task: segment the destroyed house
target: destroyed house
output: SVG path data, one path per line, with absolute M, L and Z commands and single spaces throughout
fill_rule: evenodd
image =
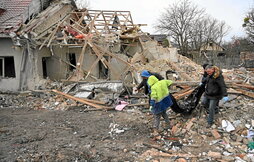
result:
M 176 49 L 171 49 L 159 47 L 156 42 L 152 40 L 149 36 L 142 32 L 140 28 L 143 24 L 134 24 L 132 18 L 130 11 L 89 10 L 86 9 L 78 10 L 72 2 L 67 0 L 53 3 L 35 17 L 25 24 L 15 32 L 15 37 L 11 38 L 19 45 L 14 47 L 19 49 L 21 54 L 17 54 L 17 56 L 23 55 L 20 64 L 17 68 L 20 72 L 15 75 L 20 77 L 16 79 L 19 84 L 14 90 L 39 89 L 45 84 L 46 79 L 71 82 L 83 81 L 87 82 L 105 80 L 119 80 L 131 83 L 137 80 L 136 73 L 143 69 L 138 69 L 133 65 L 136 63 L 145 63 L 150 60 L 165 59 L 171 58 L 172 61 L 177 61 L 176 54 Z M 10 90 L 5 88 L 5 84 L 2 84 L 1 90 Z M 8 50 L 12 49 L 9 46 Z
M 74 9 L 70 4 L 57 4 L 54 6 L 52 5 L 25 26 L 20 33 L 21 36 L 29 35 L 29 39 L 33 40 L 36 45 L 36 50 L 38 54 L 41 70 L 39 73 L 44 78 L 48 77 L 53 80 L 63 80 L 76 81 L 84 78 L 90 81 L 94 81 L 98 79 L 106 79 L 117 80 L 121 79 L 120 74 L 130 65 L 127 61 L 128 58 L 126 54 L 130 56 L 134 55 L 136 51 L 141 50 L 141 47 L 137 45 L 139 42 L 139 27 L 133 24 L 131 16 L 129 11 L 116 11 L 84 10 L 79 11 Z
M 0 64 L 0 91 L 7 91 L 5 90 L 15 91 L 23 88 L 22 84 L 28 80 L 30 76 L 25 70 L 26 66 L 28 66 L 26 62 L 26 51 L 19 43 L 16 38 L 16 33 L 21 26 L 29 21 L 35 14 L 39 13 L 42 9 L 46 7 L 48 1 L 44 0 L 43 1 L 39 0 L 5 0 L 0 2 Z

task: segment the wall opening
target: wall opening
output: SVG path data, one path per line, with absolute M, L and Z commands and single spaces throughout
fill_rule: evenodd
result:
M 0 60 L 0 76 L 4 77 L 5 78 L 9 78 L 14 77 L 14 78 L 16 77 L 15 70 L 14 57 L 1 57 Z
M 218 52 L 217 57 L 221 57 L 226 56 L 226 53 L 219 53 Z
M 0 58 L 0 77 L 3 77 L 3 68 L 4 70 L 3 63 L 3 58 Z
M 43 78 L 46 79 L 48 77 L 47 72 L 47 57 L 42 57 L 42 66 L 43 74 Z
M 99 78 L 104 79 L 108 79 L 109 75 L 109 72 L 107 68 L 105 68 L 105 67 L 101 61 L 99 61 Z
M 69 56 L 69 60 L 70 64 L 74 65 L 75 67 L 76 65 L 76 57 L 75 53 L 70 53 L 68 54 Z M 69 68 L 70 71 L 72 71 L 76 69 L 76 68 L 70 65 Z

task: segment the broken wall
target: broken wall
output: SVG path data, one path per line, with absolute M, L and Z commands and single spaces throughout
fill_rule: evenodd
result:
M 13 43 L 11 39 L 9 38 L 0 38 L 0 58 L 12 57 L 14 58 L 15 72 L 15 77 L 9 77 L 11 78 L 5 77 L 1 77 L 0 75 L 0 91 L 18 91 L 20 87 L 19 83 L 20 77 L 20 72 L 22 56 L 22 49 L 18 48 L 13 48 Z M 2 69 L 1 67 L 1 70 L 3 70 L 6 72 L 11 69 Z
M 54 46 L 56 47 L 52 47 L 53 52 L 53 56 L 52 57 L 51 54 L 50 49 L 45 49 L 41 51 L 38 51 L 40 57 L 37 59 L 41 60 L 39 61 L 40 77 L 42 74 L 42 58 L 45 57 L 46 59 L 46 72 L 48 77 L 52 80 L 58 80 L 65 79 L 67 76 L 68 68 L 69 66 L 61 60 L 67 60 L 67 57 L 68 47 L 64 47 Z M 50 54 L 50 57 L 47 56 L 49 56 Z
M 72 10 L 72 6 L 70 5 L 58 4 L 57 7 L 54 7 L 53 5 L 48 8 L 49 11 L 46 15 L 41 17 L 43 23 L 36 27 L 34 31 L 36 33 L 41 33 L 47 29 L 58 21 L 60 20 L 68 14 Z
M 110 72 L 110 79 L 113 80 L 121 80 L 126 76 L 122 76 L 125 74 L 123 74 L 126 70 L 128 67 L 127 65 L 118 60 L 114 58 L 111 58 L 110 62 L 112 69 Z M 128 60 L 128 56 L 122 54 L 118 54 L 117 56 L 126 61 Z M 129 80 L 130 80 L 129 76 L 128 78 L 125 78 Z
M 92 52 L 90 48 L 87 48 L 85 53 L 84 55 L 83 64 L 82 62 L 83 71 L 84 69 L 87 73 L 88 72 L 90 68 L 96 60 L 97 58 L 97 56 L 93 53 Z M 76 62 L 78 62 L 78 57 L 79 59 L 82 48 L 69 48 L 70 53 L 75 53 L 76 55 Z M 99 70 L 99 66 L 98 64 L 92 69 L 91 74 L 96 77 L 99 78 L 99 74 L 100 68 Z
M 158 59 L 168 59 L 172 62 L 177 62 L 178 60 L 178 55 L 177 48 L 163 48 L 162 46 L 158 46 L 156 41 L 148 41 L 143 43 L 144 48 L 143 55 L 150 61 Z
M 47 77 L 48 77 L 52 80 L 59 80 L 66 79 L 71 76 L 76 69 L 71 66 L 70 64 L 76 66 L 79 57 L 82 49 L 81 47 L 76 47 L 74 48 L 66 46 L 64 47 L 57 46 L 53 46 L 51 49 L 46 47 L 42 48 L 43 49 L 36 51 L 39 53 L 38 62 L 38 69 L 40 77 L 43 78 L 43 72 L 44 74 L 46 73 L 42 70 L 46 70 Z M 96 54 L 91 53 L 91 49 L 87 49 L 85 54 L 84 55 L 82 66 L 85 71 L 89 71 L 90 68 L 94 62 L 97 58 Z M 99 78 L 99 67 L 97 64 L 94 69 L 91 72 L 92 75 L 98 78 Z M 70 61 L 70 55 L 74 55 L 75 59 L 74 63 L 72 64 L 72 61 Z M 46 59 L 46 63 L 43 63 L 47 65 L 42 65 L 43 59 Z M 43 66 L 47 66 L 45 67 L 43 69 Z M 53 51 L 53 53 L 50 52 Z
M 142 50 L 141 46 L 139 42 L 135 42 L 133 43 L 132 43 L 128 46 L 127 46 L 123 52 L 124 53 L 127 55 L 132 57 L 137 52 L 142 52 Z

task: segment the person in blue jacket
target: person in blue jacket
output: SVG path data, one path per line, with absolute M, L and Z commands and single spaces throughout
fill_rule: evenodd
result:
M 154 127 L 155 131 L 158 131 L 159 129 L 161 115 L 163 117 L 166 123 L 166 128 L 170 128 L 170 124 L 168 116 L 166 112 L 169 107 L 173 104 L 173 102 L 170 96 L 170 93 L 168 87 L 174 82 L 170 80 L 160 80 L 160 81 L 154 76 L 150 76 L 148 79 L 147 83 L 150 88 L 150 111 L 153 113 L 154 117 Z

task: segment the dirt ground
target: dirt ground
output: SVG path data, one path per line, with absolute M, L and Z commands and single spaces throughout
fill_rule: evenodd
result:
M 252 155 L 248 151 L 247 143 L 250 141 L 245 137 L 248 130 L 245 125 L 250 123 L 253 118 L 253 100 L 245 98 L 238 97 L 238 100 L 234 100 L 220 108 L 220 112 L 215 115 L 215 128 L 206 128 L 206 116 L 204 112 L 200 114 L 199 107 L 190 115 L 186 116 L 174 113 L 171 109 L 168 110 L 172 128 L 167 130 L 163 129 L 159 136 L 152 134 L 153 117 L 147 108 L 141 107 L 127 107 L 122 111 L 97 111 L 84 105 L 70 106 L 65 110 L 46 109 L 29 106 L 31 102 L 37 102 L 41 97 L 28 98 L 26 99 L 18 97 L 10 96 L 2 98 L 0 105 L 0 161 L 68 161 L 129 161 L 151 161 L 156 160 L 160 162 L 165 161 L 174 161 L 180 158 L 185 158 L 186 161 L 211 161 L 218 160 L 235 161 L 240 155 L 245 157 L 247 161 L 251 161 L 246 157 Z M 222 119 L 227 119 L 238 124 L 235 131 L 231 132 L 226 132 L 220 127 Z M 217 138 L 213 131 L 216 131 L 219 137 Z M 164 127 L 163 121 L 160 128 Z M 18 106 L 16 105 L 29 105 L 27 106 Z M 14 101 L 19 101 L 15 105 Z
M 150 140 L 149 135 L 150 130 L 146 123 L 146 120 L 142 114 L 130 112 L 122 112 L 110 111 L 112 112 L 96 111 L 84 112 L 82 108 L 76 108 L 74 107 L 67 111 L 37 110 L 26 108 L 4 108 L 0 109 L 0 161 L 84 161 L 132 161 L 138 157 L 138 154 L 142 153 L 145 149 L 141 144 Z

